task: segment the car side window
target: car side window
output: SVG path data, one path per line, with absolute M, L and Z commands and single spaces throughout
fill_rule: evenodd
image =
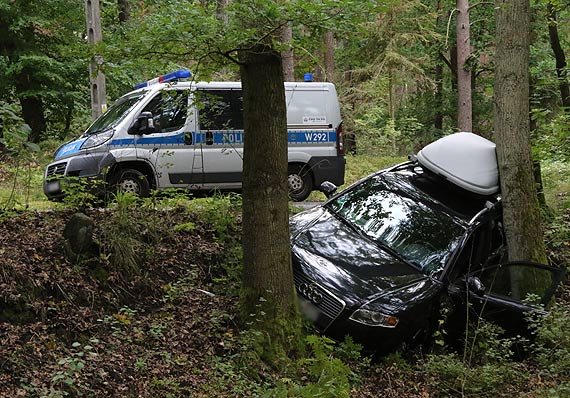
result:
M 196 99 L 198 103 L 200 130 L 243 130 L 243 97 L 242 90 L 201 90 L 196 92 Z
M 165 133 L 179 130 L 184 126 L 188 113 L 188 94 L 187 90 L 164 90 L 159 93 L 147 104 L 143 110 L 152 113 L 156 132 Z

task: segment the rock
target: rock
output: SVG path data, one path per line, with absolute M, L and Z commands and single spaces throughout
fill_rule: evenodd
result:
M 75 261 L 88 259 L 97 255 L 97 246 L 93 240 L 94 221 L 89 217 L 83 213 L 74 213 L 64 228 L 63 235 L 65 239 L 65 243 L 66 253 L 70 260 Z

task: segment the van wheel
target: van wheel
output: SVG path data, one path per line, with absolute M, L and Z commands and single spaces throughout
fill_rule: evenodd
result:
M 150 194 L 150 185 L 147 178 L 144 174 L 137 170 L 133 169 L 126 169 L 119 172 L 114 181 L 114 186 L 117 192 L 130 193 L 136 195 L 140 197 L 148 197 Z
M 313 186 L 311 175 L 309 171 L 305 168 L 301 166 L 294 166 L 289 168 L 288 177 L 289 197 L 294 201 L 302 201 L 306 199 L 312 191 Z

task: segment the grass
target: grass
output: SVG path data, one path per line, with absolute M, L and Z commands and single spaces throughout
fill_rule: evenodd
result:
M 543 161 L 541 165 L 546 202 L 555 213 L 559 214 L 566 210 L 570 209 L 570 163 L 558 161 Z
M 43 210 L 55 208 L 56 204 L 47 200 L 43 193 L 42 183 L 45 166 L 52 160 L 51 155 L 54 149 L 54 144 L 49 144 L 43 147 L 41 154 L 31 154 L 27 160 L 21 160 L 18 165 L 12 158 L 0 163 L 0 209 L 20 209 Z M 556 214 L 570 208 L 570 163 L 558 161 L 543 161 L 542 168 L 545 192 L 547 202 Z M 345 184 L 339 187 L 339 191 L 362 178 L 374 172 L 407 160 L 402 157 L 378 157 L 363 155 L 346 155 L 346 164 Z M 308 201 L 322 201 L 326 198 L 322 193 L 315 191 L 309 196 Z

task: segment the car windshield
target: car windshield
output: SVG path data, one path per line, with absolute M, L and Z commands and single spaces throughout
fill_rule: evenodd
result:
M 84 137 L 102 132 L 114 127 L 127 115 L 132 108 L 146 93 L 144 90 L 133 94 L 121 97 L 103 114 L 97 119 L 93 123 L 84 134 Z
M 327 207 L 355 228 L 380 245 L 418 268 L 427 275 L 433 275 L 441 271 L 450 255 L 458 245 L 465 229 L 454 217 L 434 207 L 429 206 L 420 199 L 421 195 L 404 177 L 386 173 L 370 178 L 328 203 Z

